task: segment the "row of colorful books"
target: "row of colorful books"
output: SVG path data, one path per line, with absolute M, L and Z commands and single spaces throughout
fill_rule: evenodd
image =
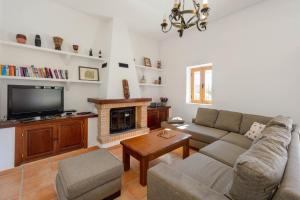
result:
M 68 71 L 66 70 L 49 68 L 47 67 L 36 67 L 32 65 L 32 66 L 28 67 L 9 65 L 0 65 L 0 76 L 12 76 L 23 77 L 42 78 L 61 79 L 68 79 Z

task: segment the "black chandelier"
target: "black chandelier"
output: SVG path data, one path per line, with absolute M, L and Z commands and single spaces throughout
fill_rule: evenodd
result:
M 162 30 L 162 32 L 166 33 L 170 31 L 171 30 L 173 26 L 178 29 L 179 36 L 182 37 L 183 33 L 184 30 L 189 28 L 195 26 L 197 27 L 199 31 L 205 31 L 207 26 L 207 20 L 209 13 L 210 9 L 208 6 L 207 0 L 203 0 L 203 4 L 200 4 L 199 0 L 192 0 L 193 2 L 193 9 L 185 10 L 185 0 L 175 0 L 175 3 L 170 15 L 169 14 L 169 19 L 170 23 L 168 25 L 166 17 L 163 19 L 163 23 L 161 24 Z

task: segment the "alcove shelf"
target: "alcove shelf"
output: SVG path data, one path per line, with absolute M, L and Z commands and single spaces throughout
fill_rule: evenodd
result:
M 20 44 L 15 42 L 7 41 L 0 40 L 0 44 L 14 47 L 18 48 L 22 48 L 34 50 L 44 52 L 50 53 L 63 55 L 76 57 L 83 58 L 87 59 L 92 60 L 103 62 L 106 62 L 106 59 L 104 58 L 99 58 L 94 56 L 82 55 L 84 54 L 70 52 L 57 50 L 43 47 L 37 47 L 32 45 L 24 44 Z
M 140 65 L 136 65 L 136 68 L 139 68 L 145 70 L 149 70 L 153 71 L 162 72 L 165 70 L 163 69 L 162 69 L 155 67 L 151 67 Z
M 43 78 L 26 77 L 12 76 L 0 76 L 0 80 L 17 80 L 34 81 L 41 81 L 54 82 L 71 83 L 77 83 L 94 84 L 101 84 L 101 81 L 91 81 L 77 80 L 63 79 L 59 79 Z
M 144 86 L 157 87 L 162 87 L 165 86 L 161 84 L 147 83 L 139 83 L 140 86 Z

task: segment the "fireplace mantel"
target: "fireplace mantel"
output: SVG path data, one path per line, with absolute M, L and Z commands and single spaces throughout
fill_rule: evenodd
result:
M 112 104 L 127 103 L 131 103 L 146 102 L 150 102 L 153 100 L 150 98 L 139 98 L 123 99 L 104 99 L 92 98 L 88 98 L 88 102 L 98 104 Z

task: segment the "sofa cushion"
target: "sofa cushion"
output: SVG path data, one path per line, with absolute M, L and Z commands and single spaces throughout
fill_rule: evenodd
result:
M 228 134 L 221 138 L 222 141 L 225 141 L 229 143 L 234 144 L 241 147 L 245 149 L 249 149 L 251 146 L 252 142 L 253 141 L 243 135 L 236 133 L 231 132 L 231 133 Z
M 223 130 L 234 132 L 239 132 L 242 115 L 241 113 L 228 111 L 220 110 L 219 113 L 217 120 L 215 124 L 215 128 L 217 128 Z
M 160 163 L 148 170 L 148 179 L 147 194 L 147 198 L 142 199 L 155 200 L 215 200 L 228 200 L 224 195 L 209 187 L 203 183 L 198 181 L 192 177 L 189 176 L 180 171 L 175 169 L 172 165 L 168 165 L 164 163 Z M 129 198 L 130 200 L 133 198 Z
M 273 118 L 269 117 L 261 116 L 257 115 L 245 114 L 243 114 L 241 123 L 240 128 L 240 132 L 241 134 L 245 134 L 250 128 L 254 122 L 257 122 L 262 124 L 266 124 Z
M 252 145 L 250 149 L 240 156 L 237 160 L 234 166 L 234 174 L 232 186 L 230 190 L 230 194 L 233 199 L 238 200 L 248 200 L 252 199 L 261 200 L 269 199 L 279 184 L 282 178 L 286 164 L 287 160 L 287 150 L 270 137 L 265 137 L 260 140 Z
M 63 186 L 63 190 L 65 195 L 68 199 L 72 199 L 85 193 L 110 181 L 117 179 L 121 177 L 123 171 L 123 167 L 121 162 L 107 151 L 108 150 L 102 149 L 98 150 L 60 161 L 58 165 L 58 175 L 60 179 Z
M 187 123 L 182 125 L 178 124 L 170 124 L 163 122 L 162 121 L 161 126 L 164 128 L 169 128 L 175 130 L 181 131 L 192 135 L 192 139 L 201 141 L 205 143 L 211 143 L 218 140 L 219 139 L 227 134 L 229 132 L 221 130 L 204 126 L 199 125 L 195 124 L 187 124 Z
M 280 115 L 278 116 L 277 116 L 268 122 L 267 127 L 272 126 L 279 126 L 285 128 L 289 130 L 292 130 L 293 124 L 293 120 L 291 118 L 287 117 L 285 117 Z
M 196 153 L 189 157 L 184 160 L 180 160 L 172 164 L 175 169 L 194 179 L 199 183 L 204 184 L 216 191 L 222 194 L 226 193 L 227 186 L 231 182 L 233 174 L 233 169 L 230 167 L 214 159 L 200 153 Z
M 198 140 L 190 139 L 189 142 L 190 147 L 194 148 L 195 149 L 200 149 L 208 145 L 208 143 L 205 143 Z
M 210 127 L 214 127 L 214 125 L 218 116 L 219 111 L 214 109 L 200 108 L 198 108 L 198 109 L 195 122 L 196 124 Z
M 239 156 L 245 152 L 247 150 L 236 145 L 223 141 L 219 140 L 199 150 L 199 152 L 204 154 L 217 160 L 231 167 L 233 167 L 235 162 Z

